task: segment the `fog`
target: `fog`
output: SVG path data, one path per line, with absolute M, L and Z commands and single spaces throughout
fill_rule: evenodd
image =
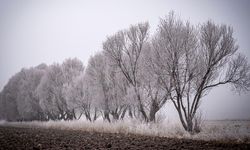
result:
M 210 19 L 217 23 L 222 23 L 230 25 L 234 28 L 234 34 L 240 47 L 239 51 L 247 56 L 250 63 L 250 46 L 249 42 L 250 28 L 249 30 L 250 22 L 249 16 L 250 12 L 250 1 L 246 0 L 236 1 L 231 0 L 211 1 L 192 1 L 144 0 L 134 0 L 119 1 L 115 0 L 101 1 L 94 0 L 90 1 L 82 0 L 52 0 L 37 1 L 25 0 L 21 1 L 15 0 L 0 0 L 0 67 L 1 71 L 0 76 L 0 91 L 7 83 L 9 78 L 24 67 L 28 67 L 35 66 L 41 63 L 51 64 L 54 62 L 62 62 L 65 58 L 77 57 L 87 65 L 89 57 L 102 49 L 102 43 L 108 35 L 111 35 L 117 31 L 128 27 L 139 22 L 148 21 L 150 25 L 151 36 L 155 31 L 159 22 L 159 18 L 163 17 L 173 10 L 183 19 L 188 20 L 192 23 L 197 24 L 202 23 Z M 223 86 L 213 89 L 202 101 L 201 108 L 204 116 L 208 119 L 250 119 L 250 105 L 249 92 L 240 95 L 231 91 L 229 86 Z M 175 111 L 168 108 L 167 112 L 169 116 L 175 116 Z

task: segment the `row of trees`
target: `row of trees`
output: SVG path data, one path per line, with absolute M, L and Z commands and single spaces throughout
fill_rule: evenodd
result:
M 33 68 L 27 69 L 23 69 L 10 79 L 8 83 L 0 94 L 0 118 L 10 120 L 68 120 L 77 119 L 84 115 L 88 121 L 95 121 L 100 115 L 105 120 L 109 121 L 122 119 L 126 116 L 139 119 L 146 122 L 151 122 L 155 121 L 157 112 L 169 101 L 173 104 L 179 116 L 181 123 L 186 131 L 194 132 L 197 126 L 196 113 L 203 97 L 208 94 L 212 88 L 220 85 L 229 84 L 238 92 L 248 90 L 250 86 L 250 67 L 245 56 L 237 52 L 238 48 L 235 38 L 233 36 L 233 29 L 225 25 L 217 25 L 213 22 L 209 21 L 199 26 L 194 26 L 175 17 L 174 13 L 170 13 L 166 18 L 161 19 L 157 31 L 153 36 L 149 37 L 149 23 L 144 23 L 133 25 L 128 29 L 122 30 L 107 38 L 103 45 L 103 50 L 90 58 L 86 70 L 81 61 L 77 59 L 68 59 L 61 64 L 54 64 L 50 66 L 43 64 Z
M 70 91 L 76 79 L 83 74 L 84 68 L 82 62 L 76 59 L 67 59 L 62 65 L 56 64 L 49 66 L 42 64 L 36 67 L 28 69 L 23 69 L 12 77 L 1 93 L 1 103 L 0 107 L 1 113 L 1 118 L 7 120 L 12 121 L 21 120 L 19 121 L 32 120 L 46 120 L 50 119 L 54 120 L 59 119 L 71 119 L 75 118 L 75 108 L 69 103 L 71 102 L 66 96 Z

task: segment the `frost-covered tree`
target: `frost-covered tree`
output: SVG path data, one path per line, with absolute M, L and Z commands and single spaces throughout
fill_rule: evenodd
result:
M 111 63 L 108 57 L 106 57 L 103 53 L 99 53 L 90 58 L 88 66 L 86 70 L 85 79 L 86 77 L 89 86 L 88 90 L 95 94 L 91 97 L 103 112 L 103 116 L 105 120 L 111 121 L 110 115 L 112 116 L 114 120 L 116 120 L 124 117 L 127 108 L 127 104 L 125 100 L 124 101 L 124 97 L 126 93 L 126 87 L 124 81 L 124 77 L 116 66 L 112 64 Z
M 193 27 L 190 23 L 181 21 L 182 20 L 176 18 L 172 12 L 171 14 L 164 19 L 161 20 L 156 37 L 153 41 L 156 73 L 159 77 L 161 85 L 165 88 L 165 90 L 177 111 L 181 122 L 185 130 L 189 132 L 199 132 L 196 129 L 197 125 L 195 119 L 197 110 L 199 107 L 202 97 L 208 94 L 210 90 L 214 87 L 225 84 L 229 84 L 238 90 L 247 90 L 250 86 L 250 66 L 248 65 L 245 57 L 237 53 L 238 47 L 234 38 L 232 28 L 225 25 L 217 25 L 210 21 L 207 22 L 197 28 Z
M 23 69 L 11 78 L 1 93 L 1 118 L 12 121 L 21 120 L 37 120 L 54 119 L 52 120 L 61 119 L 76 119 L 74 104 L 71 103 L 72 99 L 67 99 L 68 92 L 71 87 L 75 84 L 74 80 L 83 74 L 84 69 L 83 65 L 81 61 L 77 59 L 66 59 L 62 65 L 54 64 L 48 67 L 44 64 L 34 67 L 27 69 Z
M 149 28 L 148 22 L 132 26 L 127 30 L 120 31 L 115 34 L 115 35 L 108 37 L 106 41 L 103 44 L 103 48 L 107 56 L 114 62 L 116 66 L 118 66 L 120 70 L 123 74 L 130 85 L 134 90 L 135 95 L 136 93 L 136 100 L 138 108 L 139 111 L 142 117 L 145 121 L 148 121 L 147 114 L 146 114 L 140 94 L 140 85 L 139 81 L 138 74 L 139 69 L 138 66 L 140 59 L 141 53 L 144 47 L 145 42 L 147 41 Z
M 16 74 L 10 78 L 8 82 L 4 87 L 1 93 L 2 93 L 1 95 L 2 101 L 2 105 L 3 119 L 9 121 L 15 121 L 19 120 L 20 116 L 18 110 L 17 103 L 17 99 L 19 90 L 18 86 L 22 77 L 20 73 L 18 73 Z
M 73 103 L 69 102 L 73 99 L 66 99 L 70 97 L 67 96 L 68 92 L 67 92 L 71 87 L 72 89 L 73 80 L 77 77 L 83 73 L 84 69 L 83 65 L 81 61 L 77 59 L 66 59 L 68 60 L 64 61 L 62 65 L 56 64 L 51 65 L 47 70 L 46 74 L 43 77 L 40 84 L 37 89 L 36 92 L 40 100 L 40 104 L 43 110 L 47 115 L 47 119 L 58 120 L 56 119 L 62 120 L 60 119 L 68 120 L 75 119 L 76 117 L 75 113 L 75 109 L 73 106 L 69 106 Z
M 86 70 L 86 75 L 90 81 L 92 85 L 92 89 L 91 89 L 95 94 L 92 98 L 99 102 L 99 106 L 102 108 L 103 112 L 103 117 L 104 119 L 109 121 L 110 123 L 110 119 L 109 98 L 108 94 L 110 86 L 108 86 L 106 73 L 106 69 L 107 63 L 102 53 L 99 53 L 94 56 L 90 58 L 88 66 Z
M 71 94 L 78 83 L 76 82 L 76 78 L 78 78 L 83 75 L 84 69 L 83 63 L 79 60 L 76 58 L 72 59 L 67 59 L 61 64 L 62 68 L 64 80 L 62 92 L 63 92 L 63 96 L 65 99 L 67 104 L 67 108 L 66 113 L 68 119 L 76 119 L 76 110 L 77 106 L 74 104 L 74 100 L 72 96 L 71 97 L 67 96 Z M 77 94 L 76 92 L 75 94 Z
M 164 106 L 168 99 L 168 93 L 166 93 L 164 89 L 161 85 L 160 78 L 156 73 L 155 66 L 153 59 L 154 54 L 151 47 L 150 43 L 147 43 L 145 47 L 146 47 L 142 54 L 142 60 L 140 64 L 139 65 L 141 69 L 139 70 L 141 87 L 140 90 L 142 92 L 143 98 L 144 107 L 146 108 L 146 112 L 148 120 L 149 121 L 156 121 L 156 113 Z
M 80 113 L 85 115 L 86 119 L 90 121 L 94 121 L 98 118 L 99 114 L 99 107 L 98 102 L 95 98 L 95 94 L 93 93 L 97 92 L 93 90 L 94 88 L 92 83 L 91 85 L 91 80 L 87 75 L 83 74 L 82 75 L 77 78 L 76 78 L 74 86 L 72 89 L 71 95 L 73 96 L 74 101 L 72 101 L 76 107 L 80 110 Z
M 43 113 L 39 104 L 39 100 L 36 96 L 35 91 L 36 87 L 38 86 L 43 75 L 46 70 L 47 66 L 45 64 L 41 64 L 41 65 L 27 69 L 23 69 L 12 77 L 4 88 L 1 95 L 1 104 L 2 118 L 11 121 L 21 120 L 19 121 L 28 120 L 43 120 Z
M 70 84 L 64 87 L 64 95 L 67 102 L 67 106 L 69 111 L 70 109 L 73 115 L 75 119 L 76 118 L 80 119 L 81 116 L 83 112 L 82 109 L 83 105 L 85 105 L 84 100 L 85 93 L 84 90 L 84 84 L 82 78 L 83 80 L 83 75 L 80 75 L 75 78 L 74 79 Z M 79 115 L 78 117 L 76 116 L 77 114 Z
M 112 116 L 114 120 L 123 119 L 125 115 L 127 109 L 131 103 L 132 102 L 127 101 L 127 99 L 124 99 L 124 95 L 125 97 L 127 93 L 128 82 L 127 82 L 125 77 L 124 76 L 121 72 L 119 68 L 110 61 L 109 58 L 104 55 L 103 57 L 105 58 L 107 63 L 105 67 L 105 73 L 106 79 L 105 79 L 109 88 L 107 93 L 109 101 L 109 107 L 110 113 Z
M 39 103 L 39 100 L 35 92 L 35 90 L 40 83 L 40 81 L 46 70 L 46 66 L 45 66 L 42 64 L 34 68 L 24 69 L 21 70 L 22 77 L 18 86 L 19 88 L 18 96 L 16 100 L 17 101 L 17 105 L 18 111 L 20 115 L 20 120 L 44 120 L 45 118 Z
M 57 119 L 61 119 L 64 117 L 66 108 L 67 107 L 66 102 L 62 95 L 62 89 L 64 80 L 63 79 L 63 73 L 61 68 L 59 64 L 52 64 L 54 65 L 49 66 L 45 74 L 42 78 L 40 83 L 36 90 L 37 95 L 40 101 L 40 105 L 43 111 L 46 115 L 46 118 L 49 119 L 55 120 Z

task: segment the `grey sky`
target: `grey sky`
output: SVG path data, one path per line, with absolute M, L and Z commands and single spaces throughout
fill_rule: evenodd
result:
M 236 38 L 240 47 L 240 51 L 247 56 L 250 63 L 250 45 L 249 41 L 250 29 L 250 1 L 246 0 L 209 0 L 205 1 L 199 0 L 195 1 L 179 0 L 172 1 L 166 0 L 126 0 L 122 1 L 116 0 L 88 0 L 42 0 L 38 1 L 34 0 L 0 0 L 0 91 L 7 82 L 9 78 L 17 72 L 23 67 L 28 67 L 35 66 L 43 62 L 49 64 L 56 62 L 62 62 L 65 58 L 76 57 L 80 59 L 86 64 L 90 55 L 101 50 L 102 44 L 107 35 L 112 34 L 117 31 L 128 27 L 132 24 L 145 21 L 149 21 L 151 28 L 151 34 L 155 31 L 160 17 L 163 17 L 173 10 L 183 19 L 187 19 L 196 24 L 201 23 L 209 19 L 213 20 L 217 23 L 224 23 L 230 25 L 234 28 Z M 204 108 L 203 114 L 209 119 L 222 119 L 229 118 L 250 119 L 250 92 L 238 95 L 230 91 L 230 87 L 223 86 L 213 90 L 203 101 L 201 107 Z

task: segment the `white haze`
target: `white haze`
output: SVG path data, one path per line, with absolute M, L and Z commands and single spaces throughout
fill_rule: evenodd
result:
M 250 1 L 245 0 L 237 1 L 230 0 L 212 1 L 193 1 L 143 0 L 127 0 L 121 1 L 115 0 L 101 1 L 93 0 L 89 1 L 83 0 L 51 0 L 37 1 L 25 0 L 21 1 L 15 0 L 0 0 L 0 67 L 1 71 L 0 76 L 0 89 L 2 90 L 8 79 L 23 67 L 28 67 L 35 66 L 43 62 L 50 65 L 54 62 L 61 62 L 67 58 L 72 57 L 76 57 L 82 60 L 86 66 L 89 57 L 98 51 L 102 50 L 102 43 L 108 35 L 110 35 L 121 29 L 127 28 L 132 24 L 144 21 L 149 21 L 151 28 L 151 34 L 155 31 L 159 22 L 159 18 L 166 15 L 173 9 L 181 18 L 190 20 L 193 23 L 198 24 L 210 19 L 217 23 L 224 23 L 230 25 L 234 28 L 236 38 L 240 47 L 240 51 L 247 56 L 250 63 L 250 46 L 249 42 L 250 28 L 249 30 L 250 22 L 249 16 L 250 12 Z M 208 96 L 204 98 L 201 107 L 203 111 L 203 115 L 208 119 L 250 119 L 250 92 L 240 95 L 232 93 L 229 87 L 225 86 L 220 87 L 212 90 Z M 175 112 L 172 107 L 167 107 L 166 111 L 168 117 L 172 117 L 176 116 Z

